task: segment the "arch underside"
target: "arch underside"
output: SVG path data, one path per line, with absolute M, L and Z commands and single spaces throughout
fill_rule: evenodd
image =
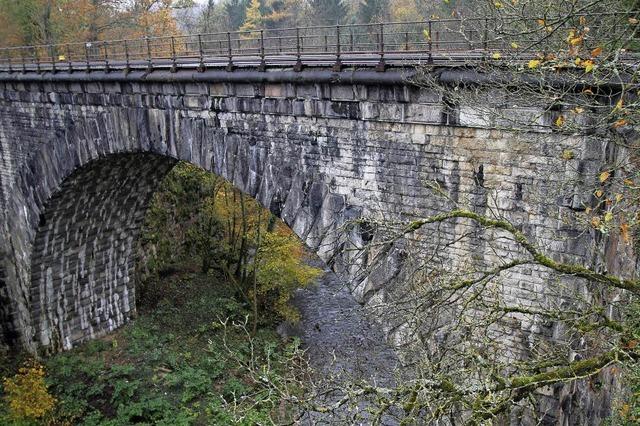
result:
M 147 205 L 158 184 L 175 163 L 174 159 L 152 154 L 137 153 L 112 155 L 92 162 L 72 173 L 49 200 L 40 218 L 34 243 L 31 267 L 31 305 L 35 336 L 38 346 L 53 351 L 72 348 L 76 343 L 111 332 L 128 321 L 135 312 L 135 287 L 134 282 L 136 242 L 142 226 Z

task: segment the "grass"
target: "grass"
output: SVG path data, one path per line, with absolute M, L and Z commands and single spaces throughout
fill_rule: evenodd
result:
M 57 399 L 56 409 L 43 420 L 18 422 L 9 418 L 5 400 L 0 405 L 0 424 L 37 424 L 126 425 L 134 424 L 181 425 L 272 424 L 271 418 L 289 416 L 279 400 L 263 388 L 243 366 L 243 361 L 252 360 L 269 364 L 272 375 L 287 374 L 287 355 L 291 349 L 274 331 L 273 324 L 266 320 L 252 339 L 239 328 L 222 327 L 220 320 L 228 319 L 242 323 L 249 310 L 237 301 L 229 287 L 220 276 L 213 273 L 205 275 L 183 268 L 160 280 L 142 296 L 144 303 L 139 309 L 140 317 L 116 332 L 45 360 L 49 390 Z M 12 375 L 20 360 L 14 359 L 0 370 L 4 377 Z

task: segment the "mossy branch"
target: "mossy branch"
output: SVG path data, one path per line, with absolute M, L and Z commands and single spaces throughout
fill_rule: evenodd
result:
M 635 294 L 640 294 L 640 280 L 625 279 L 609 274 L 605 274 L 599 273 L 581 265 L 564 263 L 555 261 L 546 255 L 520 231 L 508 221 L 501 219 L 493 219 L 468 210 L 461 209 L 457 209 L 448 212 L 413 221 L 408 224 L 405 228 L 403 234 L 407 234 L 415 231 L 428 224 L 441 222 L 452 219 L 459 218 L 464 218 L 472 220 L 487 228 L 495 228 L 503 230 L 511 234 L 516 242 L 532 256 L 534 262 L 560 273 L 571 275 L 589 280 L 595 282 L 630 291 Z

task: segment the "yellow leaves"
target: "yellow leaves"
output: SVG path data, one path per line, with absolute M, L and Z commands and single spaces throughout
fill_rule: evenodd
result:
M 620 203 L 624 198 L 623 194 L 617 193 L 615 196 L 615 198 L 616 202 Z
M 14 376 L 3 380 L 5 395 L 5 399 L 7 400 L 11 417 L 17 422 L 21 423 L 29 420 L 33 421 L 42 418 L 53 409 L 56 401 L 54 397 L 49 394 L 45 380 L 45 372 L 43 366 L 35 362 L 28 362 L 24 367 L 20 368 L 18 373 Z
M 598 198 L 602 197 L 603 193 L 604 194 L 603 190 L 599 189 L 594 192 L 594 195 Z
M 583 41 L 583 37 L 581 36 L 576 36 L 572 31 L 567 39 L 567 42 L 572 46 L 576 46 L 580 45 Z
M 608 171 L 604 171 L 600 173 L 599 178 L 600 182 L 603 183 L 608 180 L 610 176 L 610 172 Z
M 595 67 L 595 63 L 590 59 L 584 60 L 579 57 L 576 57 L 575 61 L 574 59 L 574 64 L 578 67 L 584 68 L 587 73 L 592 71 Z
M 562 127 L 565 124 L 566 120 L 567 119 L 563 116 L 561 115 L 555 120 L 554 124 L 558 127 Z
M 431 36 L 429 31 L 428 29 L 424 29 L 423 32 L 423 36 L 424 36 L 426 40 L 431 40 Z
M 502 53 L 496 52 L 492 54 L 492 59 L 497 60 L 502 58 L 501 54 Z
M 615 108 L 614 106 L 613 112 L 616 112 L 622 109 L 623 109 L 624 105 L 624 101 L 621 97 L 616 103 Z
M 580 16 L 579 18 L 579 22 L 582 26 L 586 25 L 586 17 L 584 16 Z
M 546 21 L 543 19 L 537 19 L 537 23 L 541 26 L 546 26 Z
M 494 7 L 498 9 L 502 8 L 503 6 L 503 4 L 501 2 L 497 1 L 494 2 Z
M 593 228 L 600 228 L 600 227 L 602 223 L 600 217 L 596 216 L 593 216 L 591 220 L 591 224 Z
M 623 418 L 629 417 L 628 416 L 631 410 L 631 408 L 629 404 L 623 404 L 620 410 L 620 413 Z
M 589 60 L 586 60 L 582 62 L 582 65 L 587 73 L 591 72 L 594 69 L 595 65 L 593 61 Z
M 613 213 L 611 211 L 607 211 L 604 216 L 604 222 L 607 223 L 611 222 L 613 219 Z
M 577 114 L 582 114 L 584 112 L 584 108 L 580 107 L 575 107 L 573 110 L 574 113 Z
M 561 155 L 561 158 L 566 161 L 567 161 L 571 160 L 575 158 L 575 155 L 573 151 L 569 149 L 564 149 Z
M 515 42 L 513 42 L 509 45 L 514 49 L 518 49 L 519 47 L 519 45 Z
M 541 61 L 536 59 L 533 59 L 529 61 L 528 66 L 529 69 L 535 69 L 539 67 L 541 63 Z

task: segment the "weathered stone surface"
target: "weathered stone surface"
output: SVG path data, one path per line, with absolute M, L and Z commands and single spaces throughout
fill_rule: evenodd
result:
M 369 271 L 370 259 L 353 260 L 358 253 L 342 251 L 345 241 L 362 242 L 371 238 L 366 229 L 343 230 L 344 221 L 359 218 L 399 220 L 438 213 L 450 208 L 424 184 L 434 180 L 456 202 L 480 212 L 492 212 L 512 220 L 557 258 L 589 264 L 596 248 L 592 235 L 574 233 L 562 218 L 589 197 L 583 187 L 607 159 L 606 144 L 598 139 L 554 134 L 542 128 L 519 134 L 483 128 L 485 121 L 468 108 L 447 104 L 433 90 L 387 85 L 270 84 L 242 83 L 57 82 L 53 80 L 41 83 L 0 82 L 0 303 L 0 337 L 5 344 L 36 348 L 68 347 L 114 329 L 132 317 L 136 298 L 130 270 L 135 261 L 132 250 L 149 195 L 176 159 L 188 161 L 226 178 L 279 216 L 319 255 L 350 281 L 354 295 L 367 306 L 378 307 L 400 293 L 408 247 L 395 246 L 379 270 Z M 435 253 L 434 260 L 454 271 L 475 263 L 483 265 L 512 254 L 518 248 L 506 242 L 486 247 L 490 234 L 459 220 L 423 229 L 415 238 L 426 252 Z M 504 299 L 530 307 L 545 300 L 544 284 L 551 276 L 541 268 L 521 267 L 503 277 Z M 526 355 L 530 339 L 551 337 L 551 328 L 516 321 L 500 333 L 513 359 Z M 390 340 L 403 344 L 408 334 L 401 317 L 384 312 L 384 324 Z M 571 160 L 561 158 L 567 148 L 576 154 Z M 457 239 L 466 232 L 474 238 Z

